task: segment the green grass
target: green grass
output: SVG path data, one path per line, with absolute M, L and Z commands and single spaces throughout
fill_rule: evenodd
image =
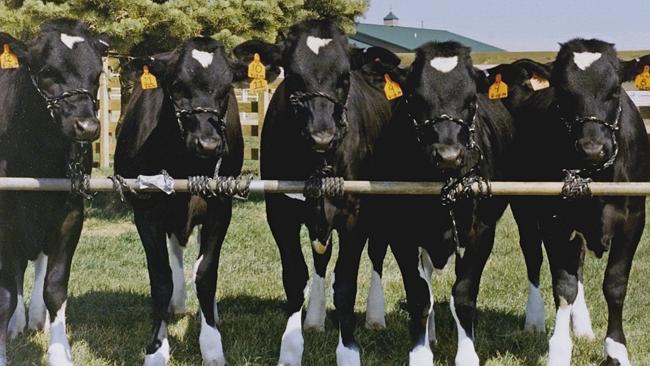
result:
M 150 327 L 149 291 L 144 253 L 128 212 L 117 210 L 108 215 L 95 207 L 91 209 L 73 264 L 68 307 L 68 330 L 76 365 L 139 365 L 142 361 Z M 218 292 L 224 350 L 230 365 L 275 365 L 286 318 L 283 308 L 284 300 L 279 256 L 265 221 L 262 201 L 239 202 L 235 206 L 233 221 L 222 251 Z M 521 330 L 527 290 L 526 271 L 517 243 L 518 239 L 512 216 L 508 213 L 500 223 L 494 252 L 486 267 L 479 299 L 477 351 L 485 365 L 544 365 L 547 353 L 547 335 L 526 333 Z M 409 344 L 405 298 L 400 276 L 392 255 L 387 258 L 384 281 L 386 292 L 388 329 L 380 331 L 369 331 L 362 328 L 370 270 L 369 260 L 363 255 L 356 309 L 360 326 L 357 333 L 362 352 L 362 365 L 403 365 L 407 363 Z M 641 244 L 633 269 L 624 316 L 632 362 L 636 365 L 650 365 L 650 318 L 647 314 L 650 298 L 645 281 L 650 275 L 650 248 L 646 234 Z M 588 257 L 585 270 L 587 303 L 590 308 L 597 340 L 593 341 L 576 340 L 573 353 L 573 365 L 597 365 L 603 360 L 602 341 L 606 326 L 606 308 L 601 289 L 602 275 L 606 261 Z M 175 318 L 170 327 L 171 365 L 199 365 L 201 361 L 198 339 L 197 301 L 189 281 L 193 261 L 197 254 L 197 245 L 193 239 L 185 253 L 189 314 Z M 434 278 L 435 303 L 438 343 L 432 347 L 437 365 L 453 365 L 456 346 L 455 326 L 447 305 L 454 272 L 450 268 Z M 334 365 L 338 334 L 333 322 L 332 297 L 327 299 L 329 312 L 324 333 L 305 332 L 304 365 Z M 9 355 L 13 365 L 39 365 L 45 362 L 47 338 L 42 332 L 24 335 L 10 343 Z M 554 321 L 549 272 L 545 261 L 542 284 L 549 332 Z M 305 239 L 302 251 L 310 259 L 310 249 Z M 29 268 L 26 294 L 31 286 L 32 269 Z

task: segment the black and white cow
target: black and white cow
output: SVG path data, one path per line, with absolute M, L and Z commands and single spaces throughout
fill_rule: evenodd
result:
M 441 181 L 477 174 L 490 180 L 499 180 L 505 177 L 509 161 L 509 153 L 514 133 L 511 115 L 500 101 L 491 101 L 482 93 L 487 87 L 487 79 L 483 72 L 473 67 L 469 49 L 456 42 L 426 43 L 417 49 L 415 60 L 406 74 L 393 76 L 402 84 L 404 95 L 379 143 L 374 176 L 375 180 L 404 181 Z M 372 234 L 387 238 L 402 273 L 407 297 L 412 347 L 409 357 L 410 365 L 433 365 L 433 356 L 428 343 L 435 338 L 430 281 L 432 268 L 443 269 L 451 257 L 456 256 L 456 281 L 453 287 L 450 306 L 458 331 L 458 346 L 455 365 L 479 365 L 479 359 L 474 347 L 476 302 L 482 272 L 493 246 L 496 224 L 507 206 L 507 199 L 497 197 L 480 200 L 476 198 L 461 199 L 450 207 L 444 207 L 440 197 L 393 196 L 373 199 L 373 212 L 377 213 Z
M 205 36 L 188 40 L 172 51 L 136 60 L 129 66 L 137 71 L 136 86 L 127 108 L 119 134 L 115 157 L 115 172 L 124 177 L 135 177 L 141 175 L 155 175 L 165 169 L 172 177 L 185 179 L 189 176 L 237 176 L 241 170 L 243 159 L 243 142 L 236 99 L 231 83 L 246 78 L 246 69 L 230 60 L 221 43 Z M 167 337 L 167 324 L 171 313 L 185 313 L 185 284 L 183 272 L 183 251 L 194 228 L 198 227 L 199 256 L 194 267 L 194 281 L 201 311 L 200 347 L 204 365 L 225 365 L 220 333 L 216 327 L 218 319 L 215 297 L 220 250 L 232 215 L 232 198 L 219 196 L 205 197 L 193 196 L 188 193 L 178 193 L 168 196 L 162 192 L 141 197 L 130 195 L 129 200 L 133 208 L 135 222 L 146 253 L 153 304 L 153 328 L 152 339 L 146 350 L 144 365 L 165 365 L 170 357 L 170 348 Z M 144 90 L 139 80 L 145 64 L 157 79 L 158 88 Z
M 6 34 L 0 34 L 0 42 L 18 57 L 19 67 L 0 69 L 0 172 L 0 176 L 11 177 L 61 178 L 69 174 L 68 163 L 73 162 L 82 163 L 84 173 L 91 173 L 92 151 L 79 146 L 88 145 L 99 136 L 99 122 L 96 116 L 96 98 L 102 66 L 102 57 L 108 52 L 108 44 L 105 37 L 92 34 L 84 24 L 73 20 L 63 19 L 45 22 L 36 38 L 25 44 Z M 28 260 L 36 261 L 35 270 L 36 277 L 29 312 L 29 329 L 43 329 L 50 318 L 49 333 L 48 365 L 72 365 L 72 357 L 66 334 L 65 314 L 68 283 L 72 258 L 82 230 L 84 215 L 84 204 L 81 196 L 64 192 L 0 192 L 0 365 L 6 365 L 6 343 L 8 335 L 15 336 L 24 331 L 26 323 L 22 291 L 24 273 Z
M 390 104 L 382 92 L 384 85 L 383 68 L 396 67 L 400 60 L 388 51 L 377 49 L 357 53 L 350 51 L 347 38 L 335 22 L 328 20 L 309 20 L 294 25 L 275 45 L 252 41 L 238 46 L 234 53 L 242 60 L 249 62 L 255 53 L 259 53 L 265 66 L 284 68 L 285 79 L 272 98 L 265 120 L 261 141 L 261 175 L 263 179 L 303 180 L 323 174 L 350 179 L 369 178 L 369 164 L 377 137 L 390 116 Z M 359 349 L 354 337 L 355 322 L 354 309 L 360 256 L 369 234 L 359 197 L 346 195 L 339 199 L 305 197 L 297 195 L 266 194 L 267 219 L 281 255 L 284 287 L 287 296 L 289 317 L 280 348 L 279 364 L 296 366 L 301 364 L 303 350 L 302 311 L 309 272 L 301 251 L 300 228 L 305 223 L 313 247 L 325 249 L 320 255 L 314 248 L 314 274 L 305 325 L 323 330 L 325 318 L 324 280 L 327 262 L 331 254 L 331 237 L 333 229 L 338 232 L 340 247 L 335 270 L 334 297 L 340 328 L 340 340 L 336 352 L 338 365 L 360 365 Z M 375 309 L 381 312 L 378 316 L 368 315 L 369 319 L 383 318 L 383 299 Z
M 512 167 L 519 170 L 522 178 L 535 181 L 544 180 L 558 181 L 565 177 L 564 170 L 575 170 L 580 177 L 601 181 L 624 182 L 647 181 L 650 176 L 648 161 L 650 148 L 641 116 L 629 97 L 622 89 L 621 84 L 634 78 L 650 60 L 646 55 L 643 60 L 619 61 L 613 45 L 597 40 L 575 39 L 562 45 L 551 71 L 551 88 L 536 93 L 525 102 L 516 118 L 520 129 L 518 149 L 514 155 L 520 160 Z M 599 257 L 609 250 L 609 257 L 603 284 L 603 288 L 609 312 L 605 349 L 608 365 L 630 365 L 622 323 L 622 313 L 632 261 L 645 224 L 645 197 L 598 197 L 573 200 L 563 200 L 559 198 L 533 198 L 512 203 L 522 234 L 522 246 L 533 245 L 530 258 L 526 258 L 530 270 L 541 263 L 540 239 L 544 243 L 550 262 L 555 302 L 557 309 L 555 329 L 549 343 L 548 365 L 570 365 L 572 344 L 570 330 L 572 323 L 575 336 L 593 337 L 588 310 L 584 300 L 584 290 L 582 284 L 582 265 L 585 247 L 591 250 Z M 523 243 L 523 229 L 532 240 Z M 522 217 L 530 224 L 525 228 L 520 227 Z

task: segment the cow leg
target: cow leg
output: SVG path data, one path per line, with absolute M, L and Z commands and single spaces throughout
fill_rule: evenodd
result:
M 135 209 L 134 214 L 135 223 L 145 251 L 147 263 L 152 301 L 152 315 L 153 319 L 152 338 L 145 351 L 144 366 L 157 366 L 166 365 L 170 357 L 170 348 L 167 336 L 167 323 L 170 315 L 169 311 L 173 288 L 173 282 L 166 244 L 166 234 L 161 222 L 154 211 Z
M 368 245 L 368 255 L 371 261 L 373 269 L 371 276 L 371 282 L 368 293 L 365 326 L 368 329 L 372 329 L 376 330 L 386 328 L 385 315 L 385 299 L 382 281 L 383 269 L 383 265 L 389 243 L 385 238 L 378 238 L 371 236 Z
M 434 266 L 428 251 L 424 249 L 419 249 L 419 261 L 418 270 L 422 278 L 427 282 L 429 293 L 431 294 L 430 299 L 431 304 L 428 316 L 427 325 L 427 329 L 429 342 L 433 342 L 436 343 L 437 341 L 435 326 L 435 319 L 434 304 L 432 284 L 431 285 L 432 275 L 434 270 Z
M 419 253 L 418 248 L 410 243 L 399 242 L 391 243 L 391 248 L 401 272 L 407 299 L 407 306 L 409 314 L 409 332 L 411 337 L 412 349 L 409 354 L 409 365 L 418 366 L 433 365 L 433 354 L 430 348 L 428 336 L 427 324 L 430 311 L 432 306 L 430 289 L 425 275 L 421 268 Z
M 8 339 L 8 327 L 10 318 L 15 309 L 17 301 L 17 293 L 15 275 L 8 270 L 6 261 L 3 262 L 4 268 L 0 270 L 0 366 L 7 366 L 6 347 Z
M 220 333 L 217 328 L 215 316 L 215 302 L 220 252 L 231 217 L 231 203 L 224 203 L 216 199 L 209 201 L 208 218 L 201 229 L 201 247 L 195 273 L 195 284 L 201 310 L 201 327 L 199 339 L 200 347 L 204 366 L 225 366 L 226 364 Z
M 549 342 L 548 366 L 569 366 L 571 362 L 572 342 L 570 331 L 570 317 L 573 305 L 578 293 L 578 272 L 581 248 L 573 241 L 561 240 L 562 237 L 568 238 L 570 233 L 562 233 L 556 237 L 543 238 L 550 263 L 555 304 L 557 309 L 554 330 Z
M 485 226 L 475 230 L 480 232 L 478 240 L 473 243 L 468 242 L 466 250 L 457 256 L 456 265 L 456 280 L 452 290 L 452 296 L 450 300 L 450 308 L 454 319 L 456 323 L 458 342 L 455 364 L 458 366 L 479 365 L 479 358 L 475 350 L 474 342 L 475 336 L 474 326 L 476 313 L 476 304 L 482 273 L 493 247 L 495 232 L 495 226 Z
M 360 365 L 360 354 L 358 345 L 354 338 L 354 333 L 356 322 L 354 311 L 354 307 L 357 290 L 357 281 L 360 259 L 366 239 L 366 238 L 359 234 L 358 230 L 351 232 L 343 229 L 339 233 L 340 238 L 339 253 L 335 269 L 335 281 L 333 285 L 334 293 L 334 303 L 336 308 L 339 324 L 339 341 L 336 352 L 338 366 L 355 366 Z
M 304 324 L 304 329 L 313 329 L 319 331 L 324 331 L 326 315 L 326 302 L 325 281 L 327 266 L 331 257 L 332 251 L 332 244 L 327 246 L 326 252 L 322 255 L 317 253 L 312 246 L 312 253 L 314 261 L 314 268 L 310 286 L 308 304 Z
M 27 262 L 23 260 L 16 272 L 17 296 L 17 302 L 16 307 L 11 318 L 10 317 L 8 332 L 10 339 L 13 339 L 24 332 L 26 325 L 26 319 L 24 299 L 23 295 L 24 277 L 24 273 Z
M 583 270 L 586 247 L 581 236 L 575 234 L 571 241 L 577 240 L 576 244 L 580 246 L 580 260 L 577 274 L 578 282 L 578 290 L 576 299 L 571 309 L 571 322 L 574 336 L 589 339 L 594 339 L 595 337 L 592 327 L 589 311 L 585 300 Z
M 81 234 L 83 222 L 83 203 L 70 208 L 61 225 L 59 241 L 55 242 L 49 253 L 47 268 L 44 285 L 44 300 L 50 317 L 48 357 L 48 365 L 72 365 L 72 356 L 66 333 L 66 321 L 65 314 L 71 265 L 74 253 Z
M 278 364 L 285 366 L 301 366 L 304 342 L 302 331 L 302 310 L 308 278 L 308 270 L 301 250 L 300 239 L 300 222 L 295 215 L 296 211 L 291 209 L 291 205 L 286 203 L 287 198 L 268 196 L 266 202 L 267 218 L 271 231 L 279 250 L 282 264 L 282 276 L 284 288 L 287 298 L 287 309 L 290 314 L 282 339 Z
M 36 331 L 44 329 L 49 323 L 49 319 L 44 299 L 44 288 L 45 276 L 47 269 L 48 256 L 41 252 L 34 263 L 34 281 L 29 308 L 29 313 L 28 326 L 29 330 Z
M 170 303 L 170 313 L 175 314 L 182 314 L 186 312 L 186 292 L 184 271 L 183 264 L 183 254 L 184 248 L 180 243 L 176 235 L 173 234 L 167 237 L 167 246 L 170 265 L 172 273 L 173 287 L 172 297 Z
M 538 223 L 536 218 L 531 216 L 529 212 L 529 207 L 522 207 L 514 201 L 512 207 L 513 214 L 517 223 L 520 239 L 519 243 L 525 260 L 529 282 L 528 297 L 526 308 L 524 330 L 531 332 L 545 332 L 545 320 L 544 303 L 540 289 L 540 273 L 543 260 L 542 245 L 542 239 Z
M 639 213 L 631 214 L 623 225 L 622 229 L 617 232 L 613 239 L 603 283 L 603 290 L 608 306 L 608 324 L 605 342 L 605 350 L 607 357 L 607 365 L 616 365 L 627 366 L 631 365 L 626 346 L 626 340 L 623 328 L 622 314 L 624 305 L 632 262 L 642 234 L 645 220 L 645 214 L 643 210 Z

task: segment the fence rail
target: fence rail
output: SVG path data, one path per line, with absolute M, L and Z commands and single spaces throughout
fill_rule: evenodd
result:
M 439 182 L 394 182 L 372 181 L 345 181 L 343 188 L 346 193 L 378 195 L 439 195 L 443 184 Z M 490 182 L 492 194 L 498 196 L 559 196 L 563 186 L 563 182 Z M 70 191 L 71 184 L 69 179 L 59 178 L 5 178 L 0 178 L 0 191 Z M 589 186 L 594 196 L 650 196 L 650 182 L 591 182 Z M 305 181 L 255 180 L 251 180 L 250 185 L 250 192 L 258 194 L 265 193 L 303 193 Z M 112 180 L 104 178 L 92 178 L 89 184 L 90 191 L 97 192 L 109 192 L 114 190 Z M 127 185 L 140 192 L 154 192 L 159 190 L 154 187 L 141 188 L 135 179 L 125 179 Z M 178 192 L 189 192 L 188 180 L 176 179 L 174 183 L 174 190 Z M 216 183 L 212 181 L 212 188 L 216 188 Z M 474 188 L 477 192 L 479 188 L 476 184 Z

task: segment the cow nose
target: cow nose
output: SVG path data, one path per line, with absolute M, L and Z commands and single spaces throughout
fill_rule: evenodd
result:
M 78 119 L 75 123 L 75 130 L 78 140 L 93 141 L 99 137 L 99 131 L 100 125 L 98 119 L 94 118 L 84 118 Z
M 331 143 L 334 138 L 334 133 L 329 131 L 323 131 L 311 134 L 313 142 L 313 146 L 314 150 L 321 151 L 325 150 L 329 147 Z
M 585 141 L 579 141 L 578 147 L 581 152 L 586 160 L 593 161 L 600 161 L 605 157 L 604 144 L 600 142 L 592 140 L 587 140 Z
M 463 156 L 463 152 L 461 148 L 457 145 L 439 145 L 434 147 L 434 157 L 437 164 L 439 168 L 443 169 L 447 169 L 458 168 L 462 164 Z

